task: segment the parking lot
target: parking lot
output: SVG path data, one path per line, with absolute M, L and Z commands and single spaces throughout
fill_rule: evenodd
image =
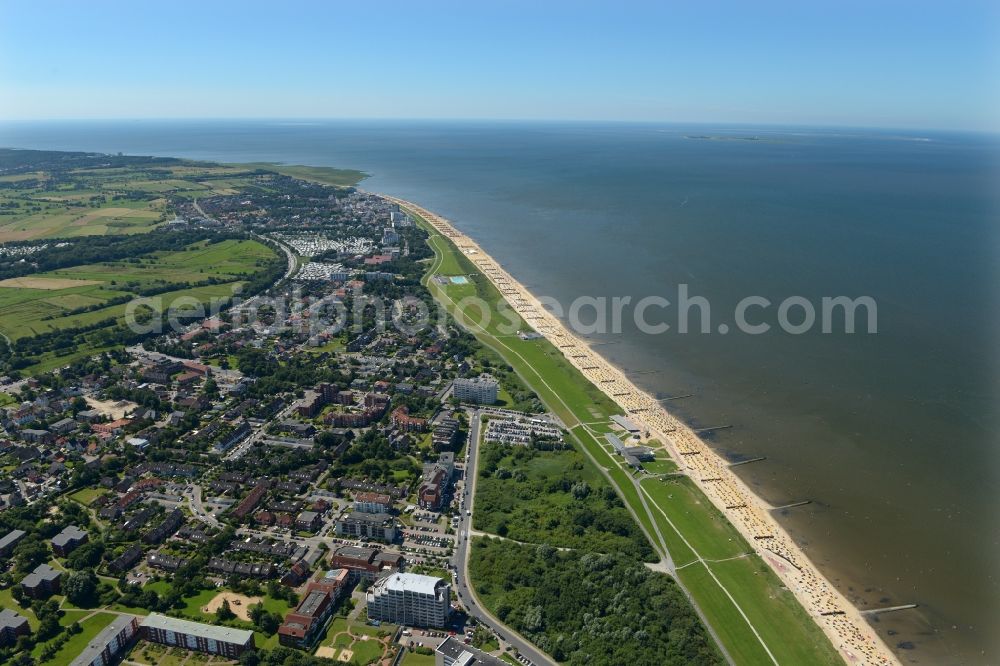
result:
M 455 536 L 446 534 L 447 528 L 442 525 L 443 521 L 439 513 L 415 512 L 413 516 L 413 525 L 403 527 L 403 546 L 410 549 L 423 550 L 428 553 L 445 554 L 454 546 Z
M 421 646 L 433 649 L 437 648 L 448 636 L 449 632 L 431 631 L 414 628 L 405 628 L 400 636 L 399 643 L 407 647 L 414 646 Z

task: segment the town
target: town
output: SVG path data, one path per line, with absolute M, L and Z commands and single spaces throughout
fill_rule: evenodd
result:
M 289 258 L 288 270 L 265 292 L 121 349 L 109 349 L 39 376 L 3 378 L 0 390 L 11 399 L 0 413 L 0 556 L 5 564 L 0 577 L 0 662 L 45 663 L 57 657 L 76 666 L 129 662 L 164 663 L 165 656 L 191 653 L 253 665 L 256 650 L 291 649 L 346 663 L 529 664 L 548 661 L 528 643 L 497 628 L 495 619 L 477 604 L 466 583 L 477 449 L 481 443 L 509 447 L 562 446 L 563 428 L 519 378 L 453 322 L 411 330 L 380 325 L 368 303 L 355 327 L 317 326 L 320 302 L 355 306 L 361 297 L 431 301 L 420 280 L 431 254 L 422 232 L 397 205 L 373 195 L 271 176 L 273 190 L 177 201 L 171 228 L 246 232 Z

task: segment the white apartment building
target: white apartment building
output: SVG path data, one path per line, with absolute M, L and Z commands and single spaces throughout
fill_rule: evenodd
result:
M 450 609 L 450 584 L 437 577 L 408 573 L 394 573 L 375 582 L 367 592 L 368 618 L 396 624 L 426 627 L 442 627 L 446 625 Z
M 481 404 L 493 404 L 497 401 L 498 393 L 498 383 L 491 375 L 482 375 L 475 378 L 456 378 L 453 383 L 455 397 L 460 401 Z

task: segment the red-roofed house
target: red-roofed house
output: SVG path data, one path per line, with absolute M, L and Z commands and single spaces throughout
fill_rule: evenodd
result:
M 407 406 L 400 406 L 393 411 L 391 415 L 391 421 L 393 426 L 405 432 L 423 432 L 427 426 L 427 421 L 423 418 L 409 416 Z
M 100 434 L 117 435 L 127 426 L 132 423 L 131 419 L 122 418 L 106 423 L 99 423 L 91 425 L 91 430 L 96 433 Z

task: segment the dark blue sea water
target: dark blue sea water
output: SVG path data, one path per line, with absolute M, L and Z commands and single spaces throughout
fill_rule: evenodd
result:
M 568 303 L 577 296 L 665 296 L 674 302 L 681 282 L 711 302 L 713 322 L 731 322 L 734 305 L 745 296 L 762 295 L 776 303 L 789 296 L 871 296 L 878 304 L 878 334 L 643 334 L 627 322 L 620 335 L 595 335 L 602 353 L 634 375 L 637 383 L 662 395 L 695 394 L 669 404 L 695 425 L 735 425 L 713 439 L 719 450 L 731 456 L 767 456 L 767 461 L 736 468 L 763 497 L 776 504 L 807 498 L 814 503 L 788 512 L 780 520 L 835 583 L 863 608 L 917 602 L 920 609 L 884 616 L 875 626 L 906 662 L 986 663 L 1000 658 L 995 629 L 999 627 L 998 434 L 998 264 L 1000 260 L 1000 142 L 994 137 L 954 134 L 823 129 L 602 124 L 335 122 L 145 122 L 13 124 L 0 125 L 0 146 L 153 154 L 227 161 L 269 161 L 357 168 L 372 174 L 362 187 L 411 199 L 452 219 L 532 290 Z

